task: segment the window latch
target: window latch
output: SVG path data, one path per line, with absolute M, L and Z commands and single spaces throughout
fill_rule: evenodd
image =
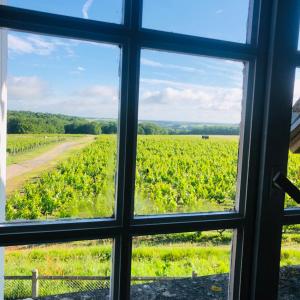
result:
M 273 179 L 273 185 L 287 194 L 296 202 L 299 204 L 300 204 L 300 191 L 285 175 L 280 172 L 277 172 Z

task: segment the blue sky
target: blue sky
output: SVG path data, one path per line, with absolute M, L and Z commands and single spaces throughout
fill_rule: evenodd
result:
M 8 87 L 9 109 L 38 111 L 101 118 L 114 118 L 118 115 L 119 73 L 120 47 L 113 45 L 101 44 L 85 41 L 73 40 L 55 37 L 8 31 Z M 169 120 L 178 121 L 239 123 L 241 114 L 243 63 L 204 57 L 154 51 L 143 49 L 141 57 L 139 120 Z M 248 1 L 240 0 L 188 0 L 144 0 L 143 26 L 150 28 L 240 42 L 245 42 Z M 50 1 L 32 0 L 8 0 L 8 4 L 20 7 L 85 18 L 119 23 L 122 18 L 122 0 L 84 0 L 70 1 L 54 0 Z

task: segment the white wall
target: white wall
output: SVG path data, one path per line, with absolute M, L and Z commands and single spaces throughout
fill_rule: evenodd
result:
M 5 193 L 6 177 L 6 141 L 7 105 L 7 84 L 6 80 L 7 70 L 7 33 L 5 29 L 0 29 L 0 98 L 0 161 L 0 222 L 5 222 L 5 203 L 6 197 Z M 4 248 L 0 248 L 0 300 L 4 299 Z M 0 0 L 0 4 L 5 4 L 5 0 Z

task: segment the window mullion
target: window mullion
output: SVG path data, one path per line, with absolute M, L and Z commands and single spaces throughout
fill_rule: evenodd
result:
M 136 150 L 137 136 L 138 110 L 139 84 L 140 54 L 140 47 L 138 41 L 138 34 L 141 24 L 142 4 L 142 0 L 125 0 L 124 14 L 124 23 L 130 30 L 130 37 L 127 45 L 123 47 L 121 78 L 121 113 L 120 144 L 120 154 L 124 153 L 123 161 L 124 165 L 123 173 L 119 173 L 119 179 L 123 185 L 123 197 L 119 193 L 117 208 L 117 216 L 120 220 L 122 228 L 122 232 L 120 236 L 115 239 L 114 252 L 114 258 L 113 291 L 112 293 L 113 299 L 130 299 L 131 258 L 132 244 L 132 238 L 130 234 L 130 224 L 133 217 L 134 203 L 135 171 Z M 120 169 L 121 165 L 119 165 L 119 172 L 123 172 Z

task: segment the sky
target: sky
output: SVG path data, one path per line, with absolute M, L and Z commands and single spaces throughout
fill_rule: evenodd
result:
M 121 50 L 119 46 L 21 32 L 8 31 L 8 109 L 67 114 L 91 118 L 117 118 L 119 109 L 119 69 Z M 241 116 L 241 106 L 243 82 L 243 62 L 231 61 L 205 57 L 142 49 L 141 56 L 139 105 L 139 120 L 158 120 L 221 123 L 239 123 Z M 144 0 L 143 13 L 143 27 L 244 43 L 246 38 L 246 29 L 248 1 L 244 0 Z M 50 1 L 32 0 L 7 0 L 9 5 L 88 19 L 100 20 L 107 22 L 120 23 L 122 19 L 122 0 L 54 0 Z

